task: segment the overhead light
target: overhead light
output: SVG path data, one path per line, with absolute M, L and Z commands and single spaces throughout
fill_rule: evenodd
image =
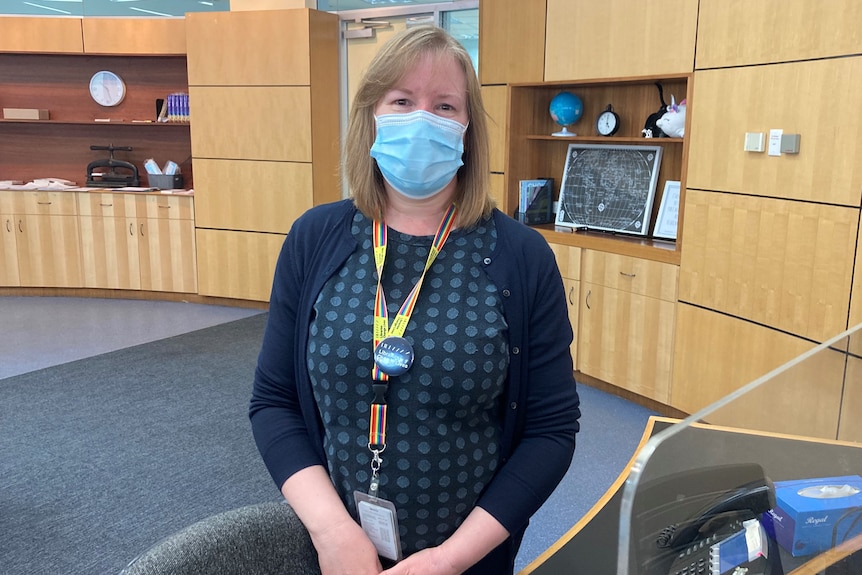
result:
M 147 10 L 133 7 L 131 7 L 129 9 L 144 13 L 150 14 L 158 16 L 168 17 L 172 17 L 176 15 Z
M 424 25 L 436 25 L 436 20 L 433 14 L 425 15 L 410 17 L 406 18 L 406 28 L 414 27 Z
M 31 2 L 23 2 L 23 4 L 43 9 L 68 15 L 71 15 L 71 12 L 38 4 Z

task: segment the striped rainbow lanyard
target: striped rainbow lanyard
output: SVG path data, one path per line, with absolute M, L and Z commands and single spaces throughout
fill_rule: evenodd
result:
M 453 227 L 457 210 L 453 203 L 442 219 L 430 248 L 423 272 L 402 305 L 390 327 L 385 297 L 382 286 L 382 278 L 387 246 L 387 229 L 384 222 L 375 219 L 373 226 L 373 235 L 374 255 L 378 279 L 374 310 L 373 339 L 373 350 L 376 350 L 383 340 L 389 338 L 402 338 L 410 319 L 425 277 L 446 241 Z M 368 447 L 374 454 L 372 465 L 375 477 L 380 463 L 379 453 L 385 449 L 386 412 L 387 408 L 385 396 L 389 374 L 382 372 L 376 361 L 372 369 L 373 385 L 375 396 L 371 406 Z

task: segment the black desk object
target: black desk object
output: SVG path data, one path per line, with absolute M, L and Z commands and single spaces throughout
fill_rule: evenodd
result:
M 707 425 L 691 425 L 667 440 L 665 449 L 655 451 L 650 464 L 657 464 L 668 473 L 683 472 L 691 466 L 682 462 L 703 461 L 704 466 L 730 465 L 742 462 L 759 463 L 771 480 L 783 480 L 862 473 L 862 447 L 852 444 L 771 434 Z M 624 484 L 635 455 L 627 468 L 594 507 L 565 535 L 543 554 L 518 574 L 520 575 L 617 575 L 620 513 Z M 816 557 L 792 557 L 782 549 L 781 562 L 786 575 L 815 575 L 827 566 L 821 563 L 829 560 L 827 556 L 837 548 Z M 670 418 L 651 417 L 638 450 L 653 436 L 677 422 Z M 857 538 L 856 549 L 862 548 L 862 538 Z M 820 570 L 810 570 L 819 559 Z M 858 561 L 858 553 L 845 561 Z M 834 574 L 844 575 L 837 565 Z M 849 557 L 853 550 L 845 552 L 844 557 Z

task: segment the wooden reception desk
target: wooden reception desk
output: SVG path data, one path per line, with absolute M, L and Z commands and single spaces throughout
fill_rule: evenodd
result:
M 862 446 L 857 444 L 758 432 L 701 424 L 694 424 L 682 429 L 653 453 L 648 464 L 670 474 L 691 468 L 691 462 L 700 462 L 705 467 L 751 462 L 761 464 L 766 476 L 774 481 L 794 479 L 862 474 Z M 675 419 L 651 417 L 637 451 L 626 469 L 590 511 L 553 545 L 522 571 L 518 575 L 617 575 L 617 568 L 621 504 L 626 481 L 638 455 L 652 437 L 680 421 Z M 805 557 L 792 557 L 782 549 L 780 558 L 785 575 L 813 575 L 830 566 L 849 559 L 862 545 L 862 535 L 849 540 L 820 555 Z

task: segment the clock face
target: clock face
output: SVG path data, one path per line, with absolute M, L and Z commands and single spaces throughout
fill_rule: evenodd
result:
M 597 130 L 600 135 L 607 136 L 613 135 L 619 127 L 619 117 L 613 111 L 604 111 L 599 116 L 597 122 Z
M 125 97 L 126 87 L 122 79 L 117 74 L 104 70 L 95 73 L 90 80 L 89 87 L 90 94 L 94 101 L 102 106 L 109 107 L 115 106 L 121 103 Z

